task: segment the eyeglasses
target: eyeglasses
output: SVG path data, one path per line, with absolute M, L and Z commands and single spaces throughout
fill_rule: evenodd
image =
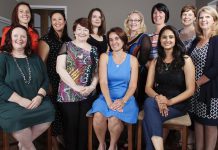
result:
M 137 23 L 141 21 L 140 19 L 136 20 L 128 20 L 128 22 L 133 23 L 131 22 L 136 22 Z

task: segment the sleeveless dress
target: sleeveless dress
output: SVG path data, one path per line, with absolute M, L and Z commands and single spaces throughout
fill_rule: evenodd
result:
M 117 99 L 123 98 L 128 88 L 129 83 L 131 74 L 130 60 L 130 56 L 128 53 L 123 63 L 119 64 L 116 64 L 113 59 L 112 54 L 113 53 L 109 53 L 108 65 L 107 66 L 108 85 L 110 96 L 112 100 L 113 101 Z M 92 107 L 87 114 L 89 115 L 96 112 L 100 112 L 102 114 L 106 117 L 110 117 L 113 116 L 127 123 L 136 123 L 137 121 L 138 111 L 138 107 L 134 97 L 132 95 L 125 105 L 123 109 L 123 112 L 114 111 L 108 108 L 108 106 L 104 97 L 103 94 L 100 94 L 99 98 L 95 100 L 92 106 Z

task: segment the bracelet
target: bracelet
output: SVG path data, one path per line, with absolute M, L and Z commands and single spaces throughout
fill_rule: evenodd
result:
M 43 94 L 39 93 L 37 93 L 37 96 L 41 96 L 39 97 L 44 98 L 45 96 Z

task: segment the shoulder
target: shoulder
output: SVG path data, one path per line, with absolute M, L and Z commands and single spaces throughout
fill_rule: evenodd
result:
M 129 55 L 130 59 L 130 63 L 135 66 L 136 65 L 138 65 L 138 59 L 134 56 L 129 54 L 126 55 L 128 56 Z
M 9 58 L 9 53 L 7 52 L 0 52 L 0 59 L 3 60 L 5 60 L 8 56 Z
M 11 26 L 7 26 L 2 29 L 2 34 L 5 34 L 10 30 Z
M 218 35 L 214 35 L 216 36 L 211 37 L 209 41 L 211 42 L 209 43 L 213 43 L 217 44 L 218 39 Z
M 49 39 L 49 35 L 47 34 L 46 34 L 39 39 L 45 41 Z
M 183 57 L 185 62 L 187 62 L 192 61 L 191 57 L 187 55 L 184 55 Z

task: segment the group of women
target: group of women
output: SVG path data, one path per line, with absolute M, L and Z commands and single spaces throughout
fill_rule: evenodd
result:
M 51 26 L 47 34 L 39 38 L 37 31 L 32 27 L 32 12 L 28 3 L 20 2 L 15 7 L 12 14 L 12 25 L 3 29 L 1 45 L 0 62 L 0 126 L 4 131 L 12 133 L 13 137 L 18 141 L 19 150 L 35 150 L 34 140 L 40 135 L 52 124 L 52 130 L 54 146 L 61 134 L 63 136 L 65 150 L 83 150 L 87 149 L 88 128 L 86 115 L 93 115 L 93 126 L 99 143 L 98 150 L 103 150 L 107 147 L 111 150 L 117 149 L 117 142 L 124 128 L 123 122 L 136 124 L 139 109 L 144 109 L 143 132 L 147 150 L 163 150 L 162 125 L 165 120 L 184 115 L 188 110 L 194 122 L 196 143 L 196 150 L 206 149 L 211 150 L 215 149 L 217 139 L 218 111 L 218 97 L 217 93 L 218 87 L 218 14 L 214 8 L 208 6 L 202 7 L 196 15 L 196 8 L 190 5 L 184 6 L 181 11 L 182 29 L 178 30 L 174 27 L 166 24 L 169 18 L 169 10 L 165 4 L 159 3 L 153 6 L 151 13 L 152 22 L 156 28 L 152 34 L 147 34 L 143 14 L 136 10 L 130 12 L 124 22 L 124 30 L 119 27 L 111 28 L 106 35 L 106 24 L 105 17 L 101 9 L 95 8 L 90 11 L 87 18 L 80 18 L 75 21 L 72 28 L 74 36 L 73 40 L 68 36 L 66 16 L 62 11 L 53 11 L 50 16 Z M 108 147 L 105 142 L 105 136 L 108 128 L 110 135 L 110 142 Z

